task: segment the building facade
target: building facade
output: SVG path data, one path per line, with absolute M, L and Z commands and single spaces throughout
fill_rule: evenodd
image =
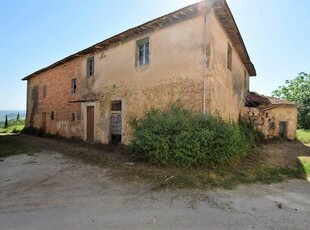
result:
M 244 106 L 249 87 L 249 78 L 256 75 L 256 71 L 250 59 L 239 31 L 233 17 L 225 0 L 207 0 L 189 6 L 126 31 L 96 44 L 88 48 L 59 61 L 24 78 L 27 82 L 27 109 L 26 126 L 31 126 L 42 129 L 46 133 L 58 134 L 65 137 L 74 137 L 104 143 L 129 143 L 131 136 L 130 118 L 134 116 L 140 116 L 147 110 L 153 107 L 158 108 L 164 108 L 173 103 L 180 103 L 190 109 L 204 113 L 218 113 L 226 119 L 237 120 Z
M 254 93 L 248 93 L 246 100 L 246 105 L 241 112 L 242 116 L 248 119 L 263 133 L 266 138 L 270 139 L 279 137 L 284 138 L 289 140 L 293 140 L 296 138 L 297 120 L 297 105 L 293 103 L 288 101 L 256 94 Z

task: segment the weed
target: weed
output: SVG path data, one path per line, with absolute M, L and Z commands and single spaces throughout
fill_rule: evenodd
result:
M 310 178 L 310 157 L 309 157 L 303 156 L 305 157 L 299 157 L 300 164 L 302 171 L 306 178 Z

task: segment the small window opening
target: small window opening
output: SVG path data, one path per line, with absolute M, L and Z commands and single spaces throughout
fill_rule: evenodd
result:
M 269 129 L 270 131 L 275 130 L 275 123 L 274 122 L 270 122 L 269 125 Z
M 77 83 L 76 79 L 72 79 L 71 84 L 71 90 L 72 94 L 75 94 L 77 89 Z
M 249 92 L 249 88 L 248 79 L 247 72 L 248 71 L 244 70 L 244 86 L 247 91 L 248 92 Z
M 267 119 L 269 114 L 267 113 L 266 113 L 266 117 Z
M 87 76 L 93 76 L 94 74 L 94 57 L 90 57 L 92 58 L 88 58 L 87 61 Z
M 51 120 L 54 120 L 55 116 L 54 111 L 52 111 L 51 114 Z
M 47 95 L 47 86 L 45 86 L 47 85 L 43 86 L 43 97 L 44 99 Z
M 122 101 L 120 100 L 114 100 L 116 101 L 112 101 L 111 104 L 111 111 L 122 111 Z
M 146 39 L 139 40 L 137 43 L 137 66 L 140 66 L 149 64 L 150 60 L 150 53 L 149 38 L 144 38 Z
M 75 113 L 72 113 L 71 116 L 71 121 L 75 121 Z
M 232 70 L 232 46 L 231 48 L 230 44 L 228 44 L 227 55 L 227 68 L 230 70 Z

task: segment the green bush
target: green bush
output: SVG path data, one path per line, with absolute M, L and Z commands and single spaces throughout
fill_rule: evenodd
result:
M 4 124 L 4 122 L 1 122 L 0 124 L 0 133 L 20 133 L 23 129 L 25 124 L 25 120 L 22 119 L 17 121 L 12 119 L 10 120 L 9 120 L 7 125 Z M 1 128 L 2 127 L 3 125 L 3 128 Z
M 265 135 L 264 137 L 263 133 L 256 129 L 254 125 L 251 121 L 240 116 L 239 119 L 239 126 L 246 139 L 251 145 L 256 145 L 254 144 L 259 143 L 265 140 Z
M 220 116 L 204 116 L 185 109 L 178 105 L 172 105 L 169 109 L 164 111 L 153 109 L 149 111 L 140 119 L 134 118 L 131 123 L 133 130 L 133 139 L 130 146 L 136 157 L 140 160 L 167 165 L 193 166 L 200 165 L 212 165 L 226 163 L 236 157 L 243 157 L 256 139 L 255 134 L 255 129 L 245 122 L 240 125 L 223 120 Z

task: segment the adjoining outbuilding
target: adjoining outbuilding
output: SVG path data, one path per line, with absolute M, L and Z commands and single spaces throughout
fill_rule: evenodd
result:
M 293 103 L 286 100 L 283 100 L 272 97 L 265 96 L 250 92 L 247 96 L 246 101 L 246 107 L 243 109 L 242 114 L 244 117 L 249 118 L 264 135 L 268 138 L 282 137 L 293 141 L 296 137 L 297 121 L 297 105 Z

